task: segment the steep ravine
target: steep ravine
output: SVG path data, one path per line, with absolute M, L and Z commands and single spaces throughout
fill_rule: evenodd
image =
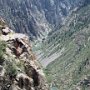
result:
M 79 90 L 84 88 L 88 89 L 90 84 L 90 73 L 89 75 L 90 69 L 90 65 L 89 50 L 90 46 L 89 41 L 90 43 L 89 32 L 89 21 L 90 23 L 89 17 L 90 7 L 83 7 L 90 3 L 90 0 L 7 0 L 0 0 L 0 16 L 4 18 L 12 29 L 15 29 L 13 31 L 6 26 L 2 28 L 2 22 L 0 27 L 1 29 L 0 37 L 1 39 L 1 50 L 1 63 L 0 69 L 1 73 L 1 78 L 0 89 L 13 90 L 48 90 L 48 88 L 45 77 L 43 73 L 32 52 L 28 37 L 34 40 L 39 37 L 39 41 L 42 40 L 42 42 L 35 41 L 33 45 L 37 47 L 33 49 L 39 53 L 41 58 L 39 59 L 38 59 L 46 69 L 45 71 L 47 76 L 48 81 L 51 87 L 51 89 L 53 89 L 57 90 L 56 87 L 61 90 Z M 26 36 L 20 33 L 21 32 L 29 35 L 29 37 Z M 13 32 L 15 31 L 20 32 L 18 33 L 17 33 Z
M 56 90 L 90 90 L 90 4 L 88 4 L 74 12 L 67 18 L 65 25 L 64 25 L 59 29 L 50 33 L 49 34 L 46 40 L 43 40 L 42 43 L 38 44 L 38 42 L 35 43 L 36 48 L 34 47 L 35 52 L 36 50 L 37 55 L 39 55 L 39 59 L 43 66 L 45 66 L 45 70 L 47 77 L 49 83 L 52 89 L 55 88 L 55 89 Z M 62 54 L 60 53 L 61 51 L 62 53 Z M 56 89 L 57 86 L 58 89 Z M 50 62 L 51 61 L 53 62 Z M 49 62 L 51 63 L 48 63 Z

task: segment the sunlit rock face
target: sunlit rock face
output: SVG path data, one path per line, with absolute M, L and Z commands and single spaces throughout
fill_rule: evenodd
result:
M 42 37 L 46 35 L 51 29 L 54 29 L 59 25 L 63 24 L 65 19 L 74 8 L 77 8 L 83 5 L 86 0 L 7 0 L 9 1 L 5 0 L 0 0 L 0 16 L 2 16 L 7 22 L 8 24 L 9 22 L 10 27 L 11 27 L 18 32 L 21 32 L 29 34 L 31 38 Z M 90 2 L 89 0 L 87 0 L 87 3 Z
M 29 41 L 29 37 L 28 36 L 24 34 L 16 33 L 7 26 L 4 21 L 0 21 L 0 90 L 49 90 L 48 87 L 47 81 L 43 72 L 41 68 L 41 67 L 36 59 L 34 54 L 33 54 L 31 46 Z

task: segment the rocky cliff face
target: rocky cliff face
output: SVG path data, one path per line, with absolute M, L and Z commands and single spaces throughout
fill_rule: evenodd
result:
M 45 77 L 39 64 L 38 64 L 34 55 L 32 52 L 31 47 L 30 45 L 28 36 L 24 35 L 25 34 L 16 33 L 9 28 L 8 27 L 3 20 L 4 19 L 0 19 L 0 90 L 48 90 L 48 86 L 47 86 Z
M 55 29 L 59 24 L 59 26 L 64 23 L 65 19 L 73 9 L 76 9 L 85 4 L 86 1 L 87 1 L 88 4 L 89 0 L 74 0 L 75 1 L 71 0 L 14 0 L 16 1 L 12 0 L 0 0 L 0 17 L 1 15 L 4 19 L 5 18 L 12 28 L 18 32 L 21 32 L 29 34 L 31 38 L 39 37 L 43 37 L 44 36 L 52 29 Z

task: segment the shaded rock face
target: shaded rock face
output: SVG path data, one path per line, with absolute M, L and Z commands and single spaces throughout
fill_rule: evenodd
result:
M 1 62 L 1 56 L 0 59 L 0 90 L 48 90 L 48 86 L 46 80 L 46 79 L 42 70 L 40 66 L 36 60 L 35 56 L 32 52 L 28 36 L 24 35 L 25 34 L 16 33 L 10 29 L 6 27 L 6 25 L 3 26 L 5 29 L 9 29 L 9 32 L 7 34 L 3 34 L 3 30 L 1 27 L 0 32 L 1 32 L 0 37 L 1 42 L 4 42 L 6 44 L 5 51 L 3 57 Z M 8 30 L 4 30 L 6 31 Z
M 29 34 L 31 38 L 40 37 L 44 36 L 52 29 L 56 29 L 54 28 L 61 24 L 64 23 L 65 17 L 67 17 L 71 11 L 75 8 L 79 8 L 81 6 L 90 2 L 89 0 L 14 0 L 16 1 L 12 0 L 0 0 L 0 16 L 2 16 L 9 24 L 12 28 L 18 32 L 21 32 Z
M 90 76 L 85 76 L 84 79 L 79 82 L 76 86 L 76 90 L 80 90 L 85 89 L 86 86 L 88 90 L 89 87 L 90 89 Z

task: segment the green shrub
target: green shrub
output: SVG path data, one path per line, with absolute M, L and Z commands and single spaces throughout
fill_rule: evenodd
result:
M 13 78 L 17 75 L 17 71 L 16 66 L 12 63 L 14 62 L 6 62 L 6 75 L 8 75 L 12 78 Z
M 0 41 L 0 63 L 1 65 L 4 61 L 4 55 L 6 48 L 6 43 L 4 41 Z

